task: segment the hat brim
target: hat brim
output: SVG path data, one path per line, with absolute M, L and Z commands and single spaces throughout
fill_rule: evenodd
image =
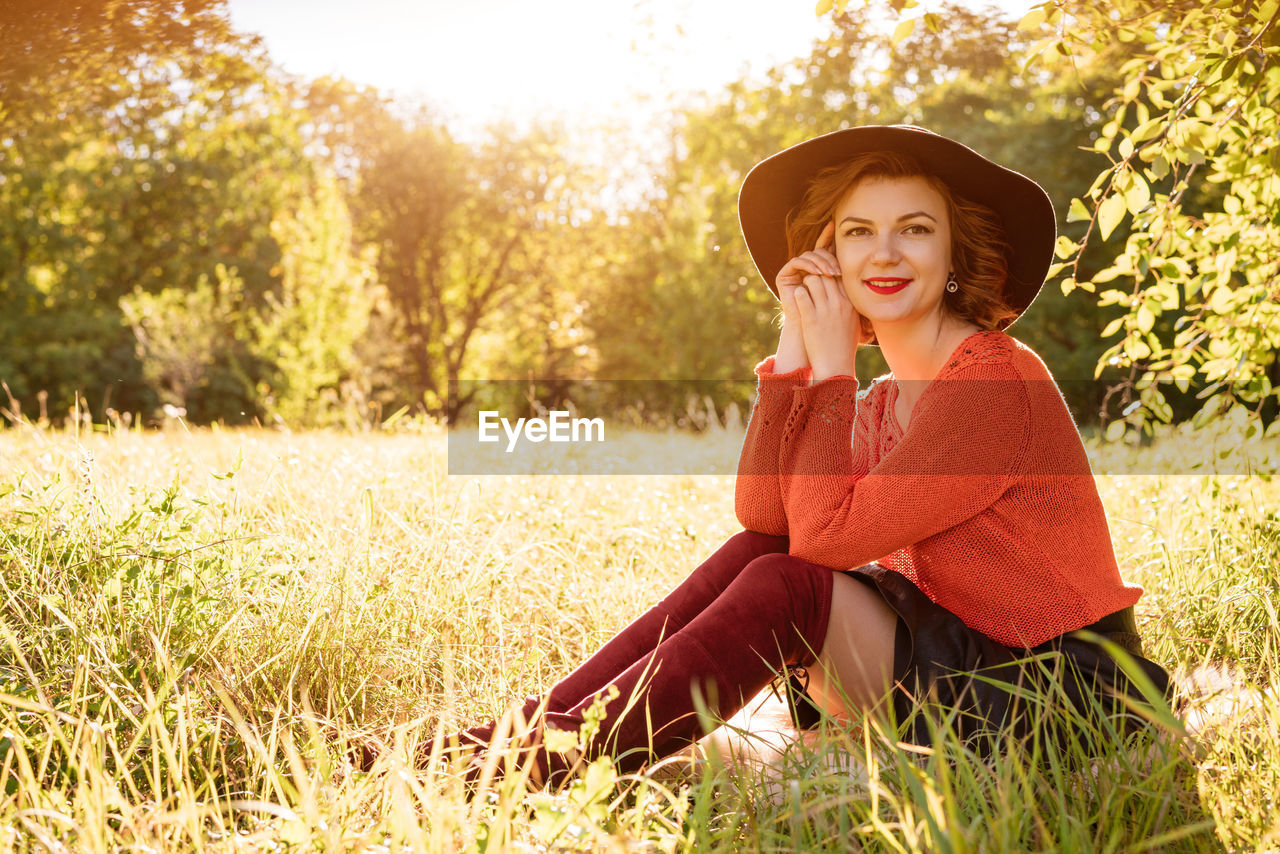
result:
M 1056 218 L 1051 201 L 1041 186 L 1027 176 L 994 163 L 967 146 L 922 128 L 900 125 L 851 127 L 802 142 L 760 161 L 745 177 L 738 199 L 739 222 L 752 259 L 769 288 L 777 295 L 775 280 L 780 269 L 789 259 L 785 230 L 787 216 L 800 203 L 812 178 L 822 169 L 842 163 L 859 154 L 875 151 L 893 151 L 913 155 L 929 173 L 937 175 L 958 195 L 991 208 L 1001 220 L 1011 249 L 1005 299 L 1019 315 L 1027 309 L 1041 288 L 1051 262 L 1056 235 Z

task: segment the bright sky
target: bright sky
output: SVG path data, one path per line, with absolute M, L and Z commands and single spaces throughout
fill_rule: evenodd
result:
M 704 92 L 807 53 L 826 25 L 814 13 L 814 0 L 431 0 L 228 0 L 235 27 L 262 35 L 273 58 L 289 72 L 309 77 L 337 75 L 399 95 L 419 96 L 456 122 L 476 127 L 499 118 L 529 119 L 552 117 L 574 120 L 653 113 L 673 91 Z M 1013 15 L 1030 7 L 1032 0 L 994 0 Z

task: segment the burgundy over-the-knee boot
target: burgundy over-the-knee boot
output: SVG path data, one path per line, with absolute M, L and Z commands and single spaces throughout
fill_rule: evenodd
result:
M 636 771 L 653 758 L 667 756 L 707 734 L 697 715 L 695 696 L 701 696 L 713 717 L 722 719 L 733 715 L 786 665 L 808 665 L 820 652 L 829 619 L 833 571 L 784 554 L 769 554 L 753 560 L 713 602 L 675 633 L 665 638 L 651 654 L 640 659 L 611 681 L 619 693 L 604 703 L 605 716 L 599 733 L 587 743 L 582 760 L 611 754 L 622 772 Z M 558 784 L 571 772 L 578 757 L 536 749 L 533 754 L 532 780 Z M 541 729 L 578 731 L 594 699 L 594 694 L 567 711 L 549 711 L 542 716 Z
M 638 660 L 648 657 L 663 639 L 674 635 L 717 599 L 752 561 L 764 555 L 788 552 L 788 538 L 744 531 L 730 538 L 670 593 L 611 639 L 581 665 L 554 685 L 547 694 L 528 697 L 519 715 L 525 724 L 533 722 L 540 712 L 561 713 L 592 699 Z M 495 720 L 463 731 L 453 736 L 462 748 L 480 748 L 490 743 L 498 726 Z M 425 742 L 420 752 L 424 757 L 430 754 L 434 744 Z

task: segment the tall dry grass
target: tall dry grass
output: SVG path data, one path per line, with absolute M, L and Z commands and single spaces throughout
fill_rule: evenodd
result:
M 933 750 L 911 750 L 871 727 L 829 727 L 801 741 L 774 743 L 768 764 L 671 763 L 653 773 L 619 779 L 607 762 L 596 763 L 567 791 L 528 793 L 516 773 L 468 798 L 454 774 L 403 762 L 430 733 L 489 716 L 553 681 L 669 588 L 734 530 L 731 476 L 448 478 L 443 435 L 434 429 L 363 435 L 239 431 L 55 433 L 24 426 L 0 434 L 0 846 L 21 850 L 547 850 L 1188 851 L 1280 848 L 1275 799 L 1280 787 L 1280 615 L 1280 506 L 1276 485 L 1259 478 L 1115 477 L 1100 480 L 1121 565 L 1147 592 L 1137 609 L 1149 656 L 1197 687 L 1142 736 L 1111 739 L 1108 754 L 1093 760 L 1036 747 L 981 759 L 943 732 Z M 345 758 L 346 745 L 371 735 L 396 745 L 370 773 L 354 770 Z

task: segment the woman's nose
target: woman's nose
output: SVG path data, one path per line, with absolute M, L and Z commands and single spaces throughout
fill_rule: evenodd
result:
M 893 235 L 885 234 L 877 237 L 872 256 L 873 263 L 884 265 L 892 265 L 897 263 L 900 258 L 900 254 Z

